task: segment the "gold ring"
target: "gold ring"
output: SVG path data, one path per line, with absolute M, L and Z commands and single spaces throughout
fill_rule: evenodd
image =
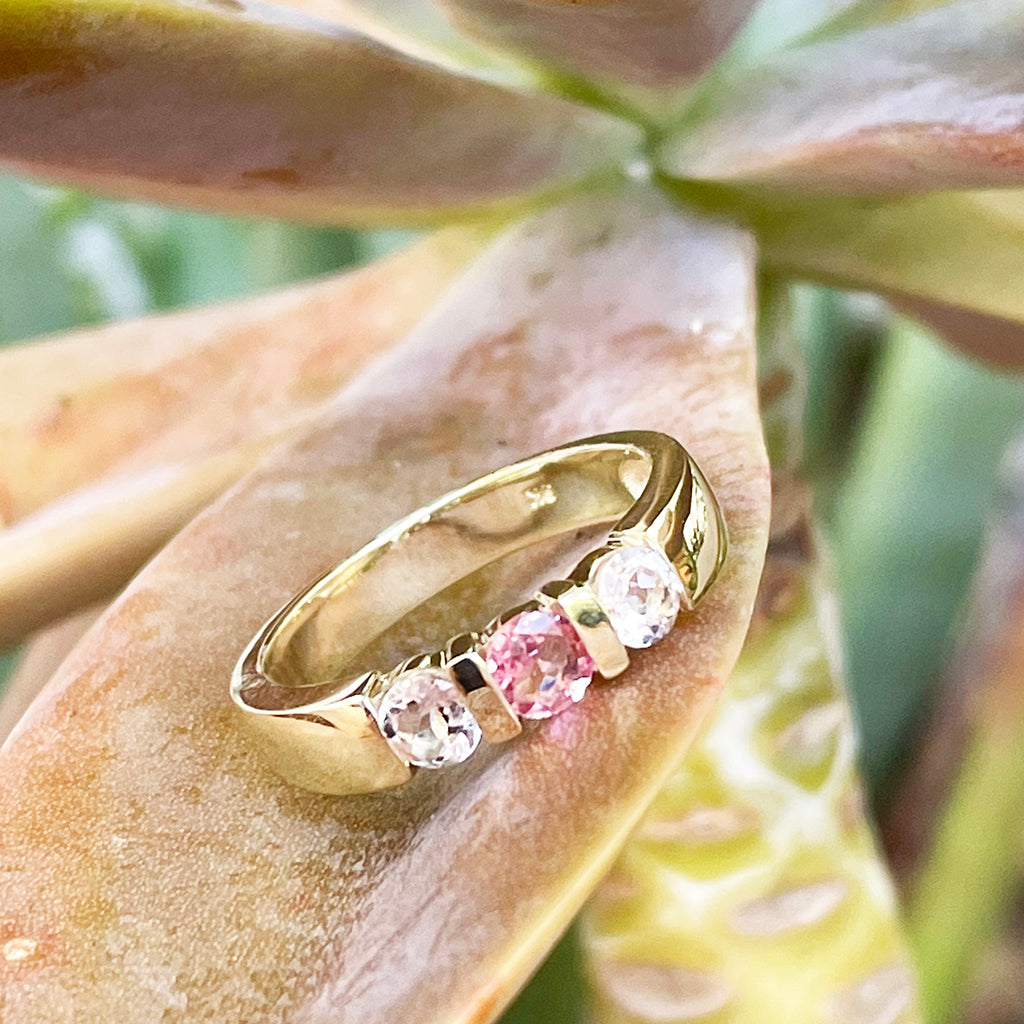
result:
M 646 648 L 668 633 L 681 609 L 691 610 L 715 579 L 725 557 L 726 535 L 720 509 L 703 474 L 683 447 L 668 435 L 647 430 L 587 437 L 502 468 L 449 493 L 391 526 L 289 601 L 262 628 L 243 653 L 232 676 L 231 694 L 277 773 L 302 788 L 333 794 L 367 793 L 403 784 L 416 768 L 441 769 L 465 761 L 482 742 L 502 743 L 521 733 L 523 719 L 551 717 L 579 702 L 596 673 L 609 680 L 627 668 L 627 648 Z M 567 538 L 590 544 L 582 560 L 556 580 L 540 584 L 528 601 L 448 639 L 439 649 L 406 657 L 384 671 L 373 661 L 397 625 L 438 596 L 510 558 Z M 604 535 L 594 547 L 594 530 Z

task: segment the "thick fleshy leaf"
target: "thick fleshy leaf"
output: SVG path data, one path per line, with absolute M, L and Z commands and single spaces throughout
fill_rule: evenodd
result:
M 773 471 L 772 532 L 754 614 L 741 657 L 720 701 L 677 772 L 660 793 L 582 917 L 582 933 L 598 1024 L 644 1024 L 706 1020 L 791 1024 L 908 1024 L 917 1019 L 912 973 L 897 922 L 894 895 L 866 821 L 856 768 L 853 718 L 838 669 L 838 640 L 834 601 L 818 559 L 808 491 L 800 477 L 804 373 L 795 349 L 790 292 L 767 280 L 759 319 L 762 413 Z
M 695 77 L 718 57 L 756 5 L 753 0 L 545 0 L 436 0 L 451 15 L 456 26 L 470 36 L 571 77 L 595 82 L 660 87 L 676 86 Z
M 1016 185 L 1024 184 L 1024 70 L 1019 57 L 1024 48 L 1024 4 L 1017 0 L 963 0 L 918 15 L 787 50 L 729 74 L 708 94 L 694 116 L 660 148 L 659 163 L 667 173 L 681 178 L 753 184 L 779 189 L 859 194 Z
M 116 591 L 152 552 L 288 432 L 296 430 L 358 367 L 403 336 L 438 298 L 455 274 L 485 243 L 482 231 L 449 230 L 378 263 L 337 278 L 241 302 L 89 331 L 0 350 L 0 374 L 7 398 L 0 413 L 0 500 L 8 528 L 0 533 L 0 640 L 9 641 L 52 619 Z
M 455 229 L 441 232 L 394 255 L 335 278 L 241 301 L 83 331 L 0 350 L 0 370 L 7 396 L 0 414 L 0 454 L 4 520 L 9 524 L 74 489 L 115 471 L 137 470 L 213 450 L 227 449 L 324 400 L 353 369 L 403 336 L 435 302 L 463 266 L 485 245 L 485 232 Z
M 257 2 L 162 0 L 1 0 L 0 19 L 0 161 L 23 172 L 55 178 L 90 189 L 221 210 L 317 222 L 422 220 L 459 210 L 506 206 L 533 194 L 561 189 L 619 163 L 637 139 L 635 128 L 559 98 L 529 95 L 413 60 L 365 36 L 285 8 Z
M 1016 323 L 1024 322 L 1024 294 L 1007 283 L 1024 279 L 1024 192 L 1017 190 L 944 193 L 898 199 L 787 199 L 735 194 L 727 199 L 717 195 L 713 201 L 741 213 L 760 236 L 762 260 L 776 270 L 846 287 L 878 291 L 931 319 L 930 303 L 960 307 Z M 1012 353 L 1013 332 L 1008 328 L 989 345 L 983 338 L 964 337 L 954 320 L 947 337 L 976 354 L 994 357 L 1003 364 L 1024 360 L 1024 351 Z
M 346 23 L 406 53 L 446 66 L 487 69 L 489 77 L 499 71 L 499 62 L 491 52 L 478 46 L 465 36 L 456 31 L 432 0 L 313 0 L 319 4 L 330 4 L 340 12 Z M 513 72 L 507 64 L 500 68 L 501 74 Z M 308 0 L 284 0 L 289 4 Z
M 22 1024 L 71 1020 L 142 1022 L 158 1014 L 266 1021 L 443 1022 L 491 1020 L 572 916 L 680 755 L 733 665 L 750 613 L 766 542 L 768 481 L 753 381 L 752 247 L 743 232 L 676 211 L 660 197 L 633 193 L 558 206 L 501 237 L 403 344 L 341 393 L 330 417 L 200 516 L 139 576 L 77 649 L 0 755 L 0 938 L 30 952 L 0 970 L 0 1005 Z M 681 437 L 706 469 L 725 511 L 732 547 L 722 575 L 698 610 L 613 685 L 597 688 L 577 709 L 450 775 L 427 772 L 391 794 L 341 800 L 299 792 L 276 779 L 243 741 L 225 692 L 232 664 L 254 629 L 292 591 L 396 517 L 451 486 L 525 453 L 596 431 L 649 426 Z
M 661 793 L 589 906 L 582 928 L 598 1024 L 642 1024 L 707 1020 L 788 1024 L 909 1024 L 922 1019 L 916 1003 L 914 974 L 899 926 L 893 888 L 867 822 L 856 767 L 852 717 L 837 670 L 834 610 L 807 558 L 807 524 L 798 520 L 773 536 L 754 621 L 741 658 L 721 700 L 680 769 Z M 783 495 L 784 508 L 797 496 Z

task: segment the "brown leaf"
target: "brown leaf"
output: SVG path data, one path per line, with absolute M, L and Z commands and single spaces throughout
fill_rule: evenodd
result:
M 903 19 L 784 51 L 731 73 L 718 83 L 697 117 L 662 145 L 659 161 L 666 172 L 682 178 L 751 184 L 794 191 L 843 192 L 852 194 L 1017 185 L 1024 180 L 1024 10 L 1019 0 L 964 0 Z
M 0 967 L 0 1010 L 20 1024 L 208 1019 L 379 1024 L 490 1021 L 570 919 L 680 755 L 733 665 L 749 616 L 767 538 L 768 476 L 755 401 L 751 244 L 743 232 L 673 210 L 663 199 L 642 194 L 591 198 L 551 210 L 502 236 L 401 346 L 350 385 L 315 429 L 200 516 L 139 576 L 72 656 L 0 755 L 0 936 L 18 956 Z M 240 649 L 265 616 L 298 587 L 398 516 L 480 472 L 573 437 L 623 427 L 665 429 L 685 441 L 705 468 L 724 508 L 732 543 L 725 569 L 700 609 L 613 685 L 598 688 L 576 709 L 453 773 L 421 773 L 404 789 L 377 796 L 333 799 L 297 791 L 276 779 L 242 740 L 226 694 L 228 678 Z
M 940 302 L 909 298 L 898 298 L 895 303 L 902 312 L 920 321 L 951 345 L 984 362 L 1010 370 L 1019 369 L 1024 363 L 1024 323 L 1010 320 Z
M 652 87 L 676 86 L 695 77 L 719 56 L 756 5 L 755 0 L 547 0 L 437 0 L 452 16 L 455 25 L 472 37 L 565 74 L 604 83 L 621 83 Z
M 449 213 L 518 203 L 535 194 L 560 189 L 620 162 L 638 140 L 636 130 L 607 116 L 554 97 L 530 96 L 416 61 L 359 34 L 281 7 L 230 0 L 104 0 L 20 0 L 6 6 L 0 25 L 0 161 L 13 168 L 95 190 L 213 209 L 320 222 L 421 220 Z
M 9 527 L 0 533 L 0 640 L 14 640 L 47 621 L 116 591 L 150 554 L 284 435 L 299 428 L 358 367 L 403 336 L 437 299 L 458 270 L 485 244 L 484 232 L 450 229 L 376 264 L 329 280 L 237 303 L 133 322 L 4 349 L 0 356 L 6 398 L 0 413 L 0 508 Z

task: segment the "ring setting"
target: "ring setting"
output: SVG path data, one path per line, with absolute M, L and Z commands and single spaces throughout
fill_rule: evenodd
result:
M 440 770 L 467 761 L 483 743 L 501 744 L 519 735 L 525 722 L 558 716 L 582 701 L 596 678 L 611 679 L 627 669 L 630 651 L 651 647 L 670 633 L 680 613 L 691 610 L 717 576 L 726 551 L 725 525 L 709 484 L 684 448 L 666 435 L 638 430 L 583 439 L 498 470 L 447 495 L 399 523 L 305 589 L 269 620 L 238 660 L 230 691 L 278 772 L 294 783 L 323 793 L 359 793 L 402 785 L 416 769 Z M 349 675 L 343 670 L 360 628 L 382 632 L 407 609 L 478 568 L 550 536 L 608 522 L 609 534 L 563 577 L 542 585 L 526 602 L 499 615 L 475 632 L 458 633 L 438 650 L 409 658 L 392 668 Z M 398 610 L 385 611 L 387 586 L 411 564 L 428 566 L 428 579 Z M 424 558 L 414 549 L 426 541 L 449 558 Z

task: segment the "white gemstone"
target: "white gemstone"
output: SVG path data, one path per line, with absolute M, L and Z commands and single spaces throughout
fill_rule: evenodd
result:
M 662 638 L 673 628 L 679 609 L 683 585 L 676 569 L 662 553 L 649 546 L 639 545 L 618 548 L 596 561 L 590 575 L 590 584 L 622 645 L 631 648 L 646 648 Z
M 473 753 L 481 740 L 481 730 L 475 717 L 465 704 L 459 691 L 446 673 L 434 668 L 420 668 L 408 671 L 398 676 L 384 695 L 375 712 L 376 719 L 383 734 L 397 754 L 409 763 L 420 767 L 435 768 L 464 761 Z

